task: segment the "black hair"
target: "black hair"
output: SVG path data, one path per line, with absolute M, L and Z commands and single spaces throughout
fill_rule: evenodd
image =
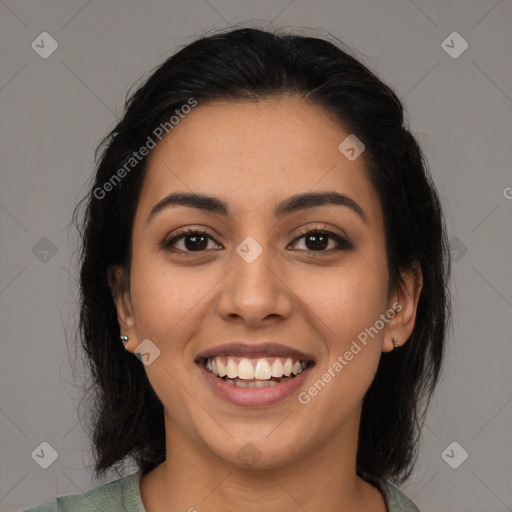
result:
M 73 218 L 81 236 L 80 265 L 80 310 L 79 333 L 92 375 L 89 391 L 93 399 L 91 422 L 96 475 L 100 475 L 131 457 L 145 474 L 165 460 L 164 407 L 153 390 L 140 360 L 125 350 L 119 340 L 120 333 L 111 286 L 122 286 L 111 269 L 119 266 L 129 277 L 133 221 L 149 155 L 130 160 L 155 134 L 155 128 L 169 123 L 170 118 L 192 99 L 200 105 L 212 101 L 257 101 L 285 95 L 303 98 L 330 115 L 364 143 L 366 169 L 379 197 L 384 217 L 387 257 L 391 288 L 396 289 L 401 280 L 400 271 L 419 263 L 423 277 L 423 287 L 419 298 L 414 329 L 405 346 L 381 356 L 376 375 L 364 398 L 361 418 L 357 456 L 357 471 L 401 483 L 409 477 L 417 458 L 419 438 L 427 407 L 439 377 L 451 309 L 448 288 L 450 259 L 442 208 L 425 159 L 416 139 L 405 125 L 403 108 L 396 94 L 340 42 L 336 44 L 323 38 L 252 28 L 232 28 L 194 40 L 162 63 L 126 100 L 124 116 L 97 148 L 97 167 L 90 190 L 74 211 Z M 83 220 L 77 218 L 82 205 L 84 209 Z

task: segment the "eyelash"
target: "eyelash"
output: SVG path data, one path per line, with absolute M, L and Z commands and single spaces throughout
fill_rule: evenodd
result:
M 294 244 L 306 236 L 311 234 L 320 235 L 326 235 L 337 243 L 339 247 L 329 250 L 321 250 L 317 251 L 309 250 L 303 250 L 308 256 L 315 257 L 325 254 L 329 255 L 333 251 L 350 250 L 354 248 L 353 244 L 334 232 L 328 230 L 316 228 L 299 233 L 298 237 L 291 243 Z M 206 250 L 200 251 L 184 251 L 180 249 L 176 249 L 172 247 L 176 242 L 191 234 L 206 236 L 218 244 L 218 242 L 206 231 L 199 229 L 189 229 L 185 228 L 174 235 L 171 239 L 162 241 L 160 245 L 161 249 L 176 252 L 181 252 L 188 255 L 193 255 L 196 253 L 206 252 Z

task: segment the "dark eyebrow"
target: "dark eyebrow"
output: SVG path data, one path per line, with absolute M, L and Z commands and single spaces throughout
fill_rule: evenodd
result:
M 360 205 L 348 196 L 334 191 L 327 192 L 311 192 L 293 195 L 280 203 L 274 210 L 274 215 L 279 218 L 297 211 L 310 208 L 327 205 L 332 205 L 345 206 L 351 209 L 359 215 L 366 224 L 369 221 Z M 229 206 L 222 200 L 216 197 L 197 193 L 171 193 L 153 206 L 147 219 L 147 223 L 159 212 L 166 208 L 175 205 L 187 206 L 209 212 L 220 214 L 230 218 Z
M 275 217 L 282 217 L 302 209 L 306 209 L 321 206 L 330 205 L 345 206 L 351 209 L 360 216 L 365 223 L 369 222 L 361 206 L 355 201 L 346 195 L 333 191 L 327 192 L 311 192 L 295 195 L 288 198 L 279 204 L 274 211 Z

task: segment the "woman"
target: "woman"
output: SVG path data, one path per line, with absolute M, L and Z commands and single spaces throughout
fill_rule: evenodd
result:
M 86 205 L 82 234 L 80 327 L 83 343 L 91 364 L 96 404 L 93 431 L 96 476 L 132 457 L 140 471 L 90 491 L 84 496 L 67 496 L 33 510 L 218 511 L 415 511 L 417 506 L 395 487 L 407 480 L 415 463 L 422 418 L 439 375 L 450 312 L 448 285 L 450 265 L 445 226 L 439 199 L 419 146 L 404 124 L 402 104 L 392 90 L 346 51 L 323 39 L 246 28 L 226 31 L 195 41 L 164 62 L 128 101 L 125 116 L 107 138 Z

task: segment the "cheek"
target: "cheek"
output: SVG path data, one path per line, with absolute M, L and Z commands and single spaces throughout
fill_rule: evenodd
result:
M 155 392 L 165 406 L 167 414 L 183 423 L 183 428 L 192 429 L 191 417 L 194 415 L 186 410 L 195 405 L 187 400 L 188 393 L 183 394 L 183 382 L 187 382 L 193 362 L 190 356 L 190 348 L 187 341 L 193 337 L 199 323 L 204 301 L 209 298 L 204 293 L 213 286 L 206 281 L 204 273 L 200 276 L 192 268 L 186 269 L 173 266 L 162 257 L 142 252 L 133 255 L 131 278 L 131 290 L 137 336 L 138 340 L 150 339 L 160 350 L 158 357 L 153 363 L 144 368 Z M 173 411 L 182 411 L 176 418 Z
M 367 251 L 364 255 L 360 254 L 343 265 L 320 274 L 309 274 L 307 284 L 302 283 L 302 295 L 310 306 L 317 332 L 321 336 L 326 353 L 321 366 L 318 370 L 319 374 L 330 372 L 325 378 L 329 383 L 329 391 L 322 393 L 323 397 L 319 402 L 334 400 L 341 392 L 345 397 L 350 396 L 348 407 L 354 406 L 362 397 L 370 385 L 379 363 L 386 324 L 380 318 L 386 311 L 388 276 L 385 257 L 378 251 Z
M 344 275 L 341 284 L 337 290 L 333 290 L 331 304 L 333 327 L 333 331 L 339 334 L 342 339 L 355 338 L 366 329 L 374 325 L 381 313 L 385 312 L 387 290 L 380 274 L 376 272 L 367 271 L 361 274 Z
M 352 263 L 336 268 L 332 268 L 321 274 L 310 273 L 301 286 L 301 294 L 317 318 L 323 322 L 325 335 L 329 341 L 329 345 L 344 343 L 357 337 L 359 333 L 374 325 L 380 315 L 386 311 L 387 285 L 387 272 L 383 262 L 377 263 L 354 258 Z
M 385 330 L 381 327 L 380 315 L 386 312 L 387 278 L 378 272 L 362 265 L 350 269 L 346 268 L 336 274 L 310 280 L 310 286 L 304 288 L 310 304 L 314 304 L 313 309 L 317 331 L 323 339 L 326 354 L 316 369 L 315 378 L 299 397 L 299 401 L 307 411 L 312 430 L 317 429 L 325 434 L 334 435 L 338 426 L 360 406 L 377 370 L 382 352 L 382 342 Z M 330 411 L 326 422 L 326 411 Z
M 131 279 L 131 289 L 135 320 L 139 338 L 148 338 L 153 339 L 159 344 L 173 340 L 179 341 L 185 334 L 188 328 L 192 329 L 195 310 L 208 288 L 204 280 L 200 280 L 197 273 L 191 268 L 179 268 L 165 261 L 164 257 L 149 254 L 142 252 L 133 256 Z

